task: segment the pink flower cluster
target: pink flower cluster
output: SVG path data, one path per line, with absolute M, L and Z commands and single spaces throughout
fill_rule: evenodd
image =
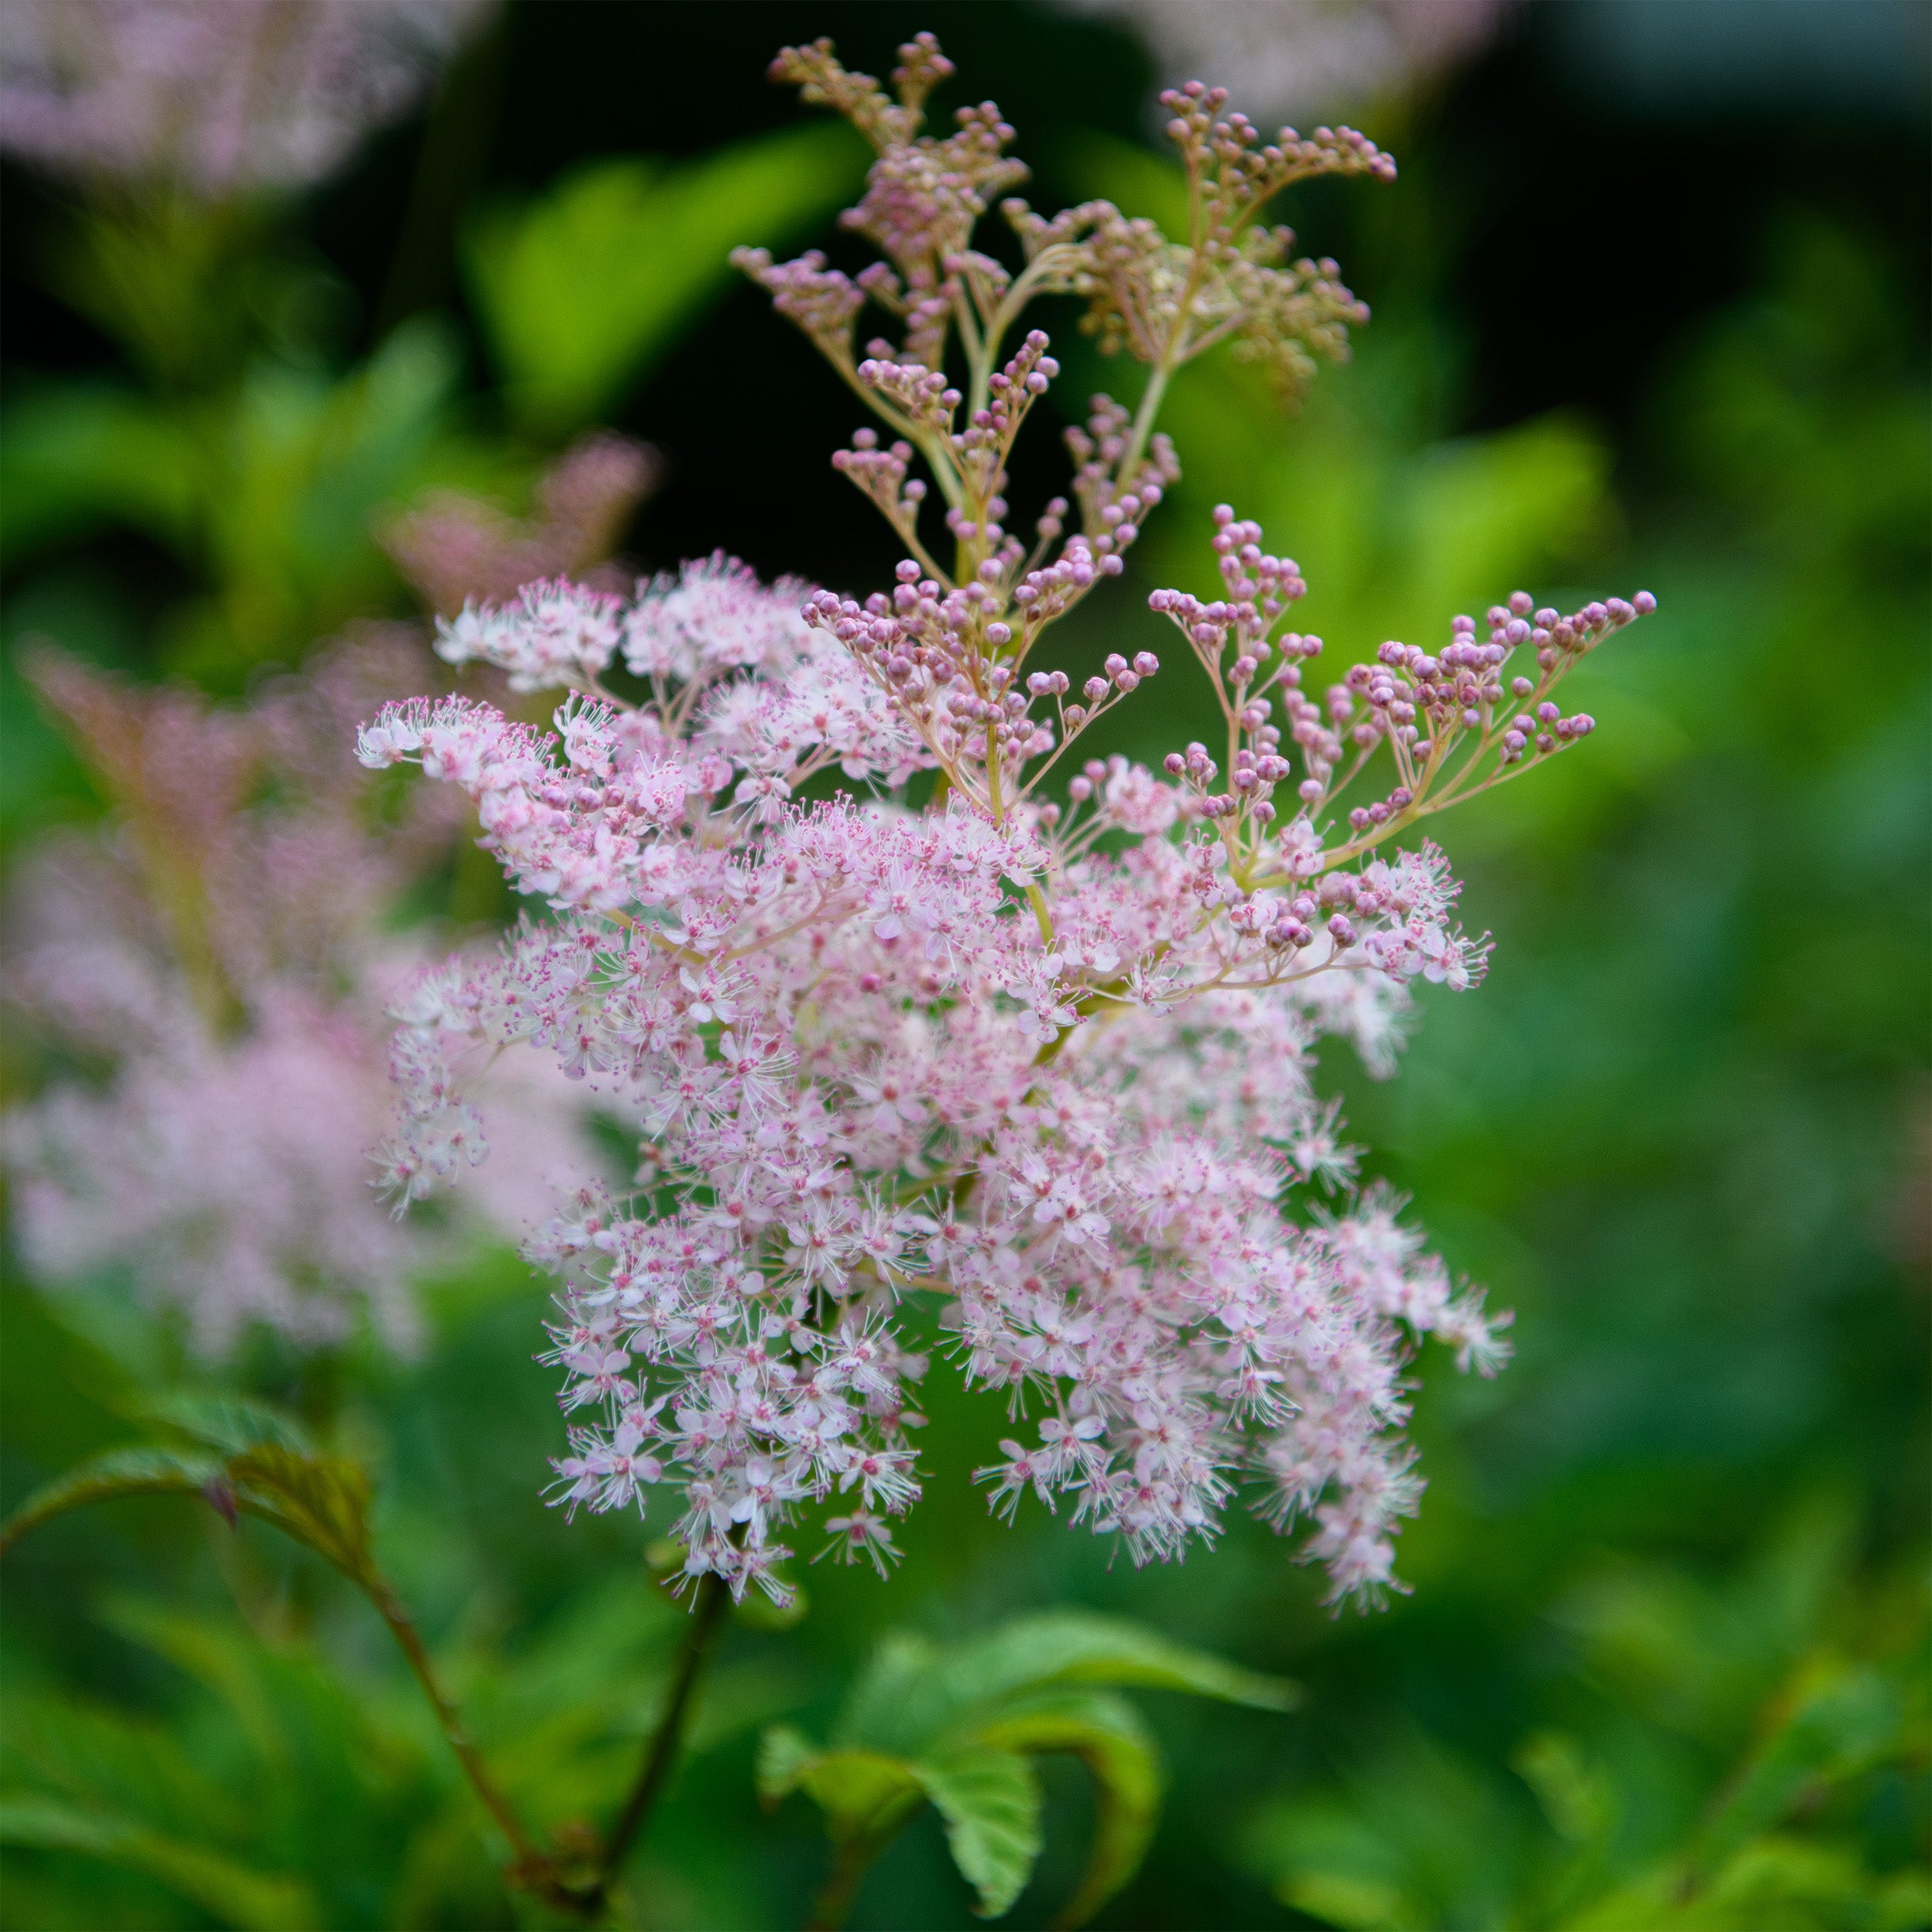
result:
M 805 1505 L 838 1497 L 840 1547 L 890 1555 L 890 1517 L 916 1497 L 912 1388 L 927 1368 L 919 1310 L 936 1300 L 965 1375 L 1039 1420 L 985 1476 L 1007 1508 L 1028 1488 L 1148 1557 L 1210 1534 L 1235 1483 L 1253 1478 L 1277 1521 L 1310 1510 L 1338 1590 L 1370 1590 L 1389 1580 L 1392 1527 L 1416 1492 L 1399 1438 L 1407 1338 L 1432 1334 L 1484 1368 L 1501 1353 L 1476 1296 L 1457 1290 L 1379 1191 L 1286 1214 L 1295 1191 L 1347 1181 L 1353 1161 L 1309 1076 L 1314 1040 L 1339 1030 L 1385 1057 L 1412 977 L 1470 984 L 1486 952 L 1453 923 L 1455 886 L 1433 847 L 1349 866 L 1354 838 L 1329 844 L 1323 796 L 1277 830 L 1268 803 L 1290 770 L 1242 661 L 1273 650 L 1234 607 L 1240 740 L 1225 792 L 1205 757 L 1177 752 L 1172 777 L 1115 759 L 1080 773 L 1068 809 L 1025 804 L 997 818 L 956 786 L 943 804 L 796 799 L 800 777 L 831 764 L 894 784 L 912 765 L 961 757 L 943 707 L 903 696 L 908 630 L 879 598 L 853 649 L 826 649 L 845 605 L 755 586 L 741 568 L 712 560 L 624 604 L 550 584 L 450 628 L 445 650 L 587 687 L 621 649 L 652 686 L 635 705 L 572 698 L 549 738 L 463 698 L 388 707 L 362 736 L 365 763 L 416 759 L 476 801 L 487 843 L 520 886 L 551 904 L 487 971 L 447 970 L 419 988 L 396 1048 L 406 1118 L 389 1155 L 394 1184 L 414 1194 L 476 1153 L 481 1125 L 451 1071 L 452 1054 L 530 1043 L 600 1090 L 641 1129 L 637 1191 L 585 1191 L 530 1250 L 570 1279 L 556 1352 L 580 1425 L 562 1472 L 569 1501 L 609 1509 L 675 1481 L 693 1566 L 768 1582 L 784 1524 Z M 1055 743 L 1054 728 L 992 699 L 1020 763 Z M 1297 689 L 1301 645 L 1281 653 L 1280 689 Z
M 423 794 L 387 829 L 372 825 L 343 743 L 349 718 L 421 675 L 419 647 L 392 637 L 332 656 L 309 679 L 284 680 L 246 711 L 213 709 L 183 692 L 138 690 L 47 652 L 30 665 L 41 692 L 76 735 L 118 810 L 101 837 L 54 842 L 29 862 L 12 910 L 31 941 L 15 951 L 5 986 L 38 1046 L 65 1064 L 37 1100 L 8 1115 L 0 1150 L 9 1174 L 15 1237 L 31 1273 L 50 1284 L 117 1273 L 185 1321 L 191 1346 L 219 1356 L 259 1324 L 305 1348 L 340 1342 L 366 1320 L 392 1346 L 408 1346 L 418 1326 L 410 1276 L 425 1264 L 451 1259 L 474 1227 L 399 1227 L 369 1190 L 367 1150 L 389 1112 L 385 1002 L 422 972 L 422 946 L 381 930 L 399 890 L 447 844 L 454 825 L 437 794 Z M 524 1234 L 590 1156 L 576 1091 L 533 1060 L 492 1074 L 512 1138 L 500 1183 L 481 1204 L 504 1233 Z
M 169 185 L 211 199 L 258 188 L 305 185 L 333 173 L 368 130 L 406 110 L 489 0 L 13 0 L 0 16 L 0 145 L 67 173 L 146 185 Z
M 1016 1431 L 980 1477 L 1008 1513 L 1027 1491 L 1146 1560 L 1212 1537 L 1238 1488 L 1280 1527 L 1306 1517 L 1337 1594 L 1372 1597 L 1392 1583 L 1392 1534 L 1420 1490 L 1401 1435 L 1410 1352 L 1429 1336 L 1486 1372 L 1504 1352 L 1477 1293 L 1453 1282 L 1381 1189 L 1354 1190 L 1356 1158 L 1312 1078 L 1315 1042 L 1339 1033 L 1386 1071 L 1414 980 L 1474 985 L 1488 950 L 1455 923 L 1456 885 L 1435 847 L 1394 843 L 1438 811 L 1565 752 L 1590 728 L 1550 695 L 1576 664 L 1651 600 L 1559 613 L 1518 594 L 1432 653 L 1393 642 L 1323 689 L 1305 687 L 1323 642 L 1286 628 L 1303 578 L 1227 507 L 1217 511 L 1217 595 L 1154 593 L 1222 712 L 1224 741 L 1176 747 L 1158 768 L 1072 755 L 1091 724 L 1164 671 L 1152 651 L 1114 654 L 1079 685 L 1035 656 L 1049 626 L 1111 577 L 1178 471 L 1152 421 L 1167 375 L 1217 339 L 1259 345 L 1293 379 L 1313 352 L 1338 353 L 1333 306 L 1240 232 L 1274 187 L 1305 171 L 1387 172 L 1359 137 L 1267 143 L 1198 87 L 1171 101 L 1198 210 L 1190 247 L 1095 203 L 1045 224 L 1013 208 L 1033 266 L 1016 279 L 966 244 L 992 189 L 1016 178 L 996 109 L 973 108 L 943 141 L 919 134 L 925 94 L 950 69 L 927 36 L 903 49 L 897 104 L 820 46 L 781 56 L 778 70 L 850 117 L 880 150 L 855 226 L 894 264 L 850 282 L 818 261 L 745 260 L 893 434 L 861 431 L 837 462 L 905 543 L 893 587 L 858 599 L 755 578 L 719 556 L 616 599 L 553 580 L 442 626 L 443 656 L 499 666 L 517 689 L 569 689 L 549 735 L 461 698 L 386 707 L 361 738 L 370 766 L 413 761 L 466 792 L 507 876 L 547 906 L 484 971 L 454 966 L 421 985 L 395 1047 L 403 1118 L 385 1158 L 405 1199 L 479 1158 L 484 1128 L 460 1065 L 527 1044 L 583 1080 L 638 1131 L 639 1167 L 628 1191 L 585 1187 L 528 1250 L 565 1279 L 553 1352 L 574 1423 L 558 1500 L 607 1511 L 672 1488 L 689 1570 L 781 1594 L 788 1526 L 824 1505 L 831 1550 L 889 1564 L 894 1518 L 918 1497 L 916 1389 L 936 1351 L 1005 1400 Z M 1008 454 L 1057 367 L 1039 331 L 1002 348 L 1026 293 L 1085 292 L 1102 338 L 1153 365 L 1134 415 L 1100 397 L 1069 442 L 1073 496 L 1048 502 L 1030 548 L 1009 532 Z M 857 315 L 869 300 L 903 321 L 905 340 L 853 359 Z M 940 372 L 955 326 L 964 377 Z

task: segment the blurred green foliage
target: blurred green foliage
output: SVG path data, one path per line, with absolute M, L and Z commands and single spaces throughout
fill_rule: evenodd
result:
M 1176 1770 L 1138 1875 L 1101 1913 L 1105 1926 L 1906 1932 L 1928 1924 L 1924 1216 L 1932 1151 L 1926 1032 L 1932 478 L 1922 306 L 1882 242 L 1798 208 L 1765 237 L 1758 286 L 1669 343 L 1623 431 L 1567 411 L 1468 434 L 1461 355 L 1434 256 L 1392 287 L 1348 263 L 1380 312 L 1298 418 L 1283 422 L 1238 368 L 1211 362 L 1177 383 L 1169 418 L 1187 473 L 1082 649 L 1164 647 L 1133 589 L 1210 581 L 1206 510 L 1225 499 L 1298 557 L 1313 587 L 1300 620 L 1351 656 L 1389 635 L 1426 639 L 1521 583 L 1549 598 L 1647 585 L 1663 609 L 1578 675 L 1600 728 L 1584 751 L 1445 827 L 1497 963 L 1480 994 L 1430 996 L 1399 1079 L 1378 1083 L 1339 1053 L 1328 1068 L 1358 1134 L 1461 1267 L 1518 1310 L 1518 1359 L 1493 1384 L 1430 1379 L 1415 1425 L 1430 1488 L 1401 1558 L 1415 1592 L 1377 1618 L 1331 1620 L 1276 1539 L 1247 1524 L 1181 1568 L 1135 1574 L 1052 1521 L 992 1524 L 966 1480 L 999 1421 L 934 1384 L 925 1463 L 935 1474 L 892 1583 L 827 1568 L 795 1629 L 732 1627 L 682 1771 L 629 1873 L 622 1922 L 653 1929 L 793 1925 L 824 1880 L 822 1833 L 807 1805 L 758 1805 L 797 1785 L 838 1818 L 840 1753 L 923 1765 L 949 1743 L 976 1752 L 977 1797 L 926 1775 L 857 1897 L 857 1927 L 963 1927 L 989 1901 L 1035 1925 L 1081 1893 L 1086 1852 L 1147 1831 L 1162 1759 Z M 398 594 L 368 534 L 371 512 L 436 480 L 517 493 L 547 446 L 646 380 L 718 289 L 726 246 L 804 232 L 851 176 L 831 130 L 810 127 L 690 163 L 600 162 L 473 217 L 465 262 L 493 375 L 480 384 L 445 319 L 418 317 L 353 361 L 342 348 L 342 283 L 267 226 L 170 211 L 77 226 L 38 256 L 44 282 L 122 344 L 114 375 L 13 383 L 0 434 L 6 625 L 192 672 L 222 689 Z M 543 1920 L 502 1884 L 498 1844 L 368 1608 L 310 1554 L 190 1501 L 135 1499 L 50 1524 L 8 1560 L 0 1645 L 0 1915 L 19 1927 L 508 1926 Z M 649 1571 L 635 1524 L 560 1521 L 536 1492 L 561 1429 L 537 1346 L 543 1290 L 499 1254 L 428 1289 L 433 1334 L 418 1360 L 248 1359 L 236 1382 L 304 1412 L 327 1446 L 372 1469 L 373 1551 L 414 1611 L 490 1761 L 538 1824 L 566 1839 L 608 1816 L 659 1707 L 680 1620 Z M 87 1457 L 152 1438 L 157 1392 L 192 1382 L 177 1342 L 109 1282 L 55 1297 L 6 1288 L 0 1457 L 9 1502 Z M 1046 1610 L 1138 1624 L 1304 1685 L 1296 1712 L 1118 1696 L 1022 1673 L 995 1698 L 986 1656 Z M 8 685 L 5 790 L 16 828 L 78 809 L 80 794 Z M 1068 178 L 1158 213 L 1167 177 L 1138 153 L 1065 130 Z M 102 540 L 135 532 L 177 572 L 158 611 L 125 592 Z M 963 1731 L 915 1720 L 909 1685 L 965 1671 L 986 1693 Z M 1418 227 L 1458 232 L 1452 173 L 1422 162 L 1398 187 Z M 1158 753 L 1195 728 L 1177 671 L 1126 747 Z M 1134 378 L 1070 350 L 1067 388 Z
M 606 416 L 642 368 L 733 274 L 718 243 L 780 246 L 818 224 L 854 193 L 864 175 L 864 147 L 842 124 L 808 124 L 728 147 L 681 167 L 643 157 L 594 162 L 571 173 L 530 206 L 489 206 L 476 217 L 468 239 L 467 261 L 479 309 L 502 374 L 511 420 L 533 433 L 554 438 Z
M 118 529 L 137 533 L 175 560 L 188 593 L 159 617 L 161 662 L 210 688 L 231 692 L 263 663 L 292 664 L 348 620 L 398 608 L 398 583 L 373 537 L 377 514 L 444 484 L 523 498 L 542 461 L 583 424 L 607 414 L 732 276 L 726 256 L 738 239 L 781 243 L 828 215 L 857 185 L 863 165 L 850 130 L 814 124 L 676 163 L 642 156 L 587 164 L 525 206 L 488 205 L 471 223 L 467 260 L 498 387 L 490 397 L 461 398 L 464 358 L 455 332 L 435 315 L 403 321 L 360 362 L 345 363 L 335 345 L 353 296 L 337 276 L 280 240 L 266 212 L 140 198 L 75 214 L 41 252 L 43 283 L 119 342 L 131 368 L 110 378 L 21 384 L 0 422 L 0 566 L 15 580 L 48 553 Z
M 911 1633 L 890 1633 L 859 1679 L 834 1726 L 832 1745 L 821 1750 L 793 1726 L 771 1726 L 761 1738 L 757 1777 L 761 1798 L 773 1806 L 795 1790 L 805 1792 L 823 1811 L 836 1857 L 818 1912 L 827 1924 L 842 1920 L 869 1865 L 927 1802 L 943 1816 L 954 1863 L 976 1892 L 980 1916 L 1003 1916 L 1025 1889 L 1040 1854 L 1042 1796 L 1030 1759 L 1060 1753 L 1081 1759 L 1096 1784 L 1098 1812 L 1092 1853 L 1078 1888 L 1054 1923 L 1082 1925 L 1134 1875 L 1157 1821 L 1161 1775 L 1157 1747 L 1133 1707 L 1102 1687 L 1126 1685 L 1178 1691 L 1271 1710 L 1293 1708 L 1295 1689 L 1176 1646 L 1133 1624 L 1065 1613 L 1046 1613 L 944 1649 Z

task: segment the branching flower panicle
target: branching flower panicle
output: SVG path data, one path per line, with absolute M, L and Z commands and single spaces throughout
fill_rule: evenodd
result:
M 741 258 L 883 420 L 834 459 L 904 543 L 893 585 L 861 597 L 757 579 L 721 556 L 615 597 L 550 580 L 444 623 L 442 653 L 567 692 L 547 735 L 464 698 L 388 706 L 362 734 L 365 763 L 413 761 L 464 790 L 510 878 L 546 906 L 486 970 L 454 968 L 424 983 L 397 1045 L 404 1118 L 388 1154 L 391 1184 L 408 1198 L 461 1170 L 477 1125 L 456 1072 L 461 1056 L 534 1045 L 636 1125 L 639 1164 L 627 1191 L 584 1187 L 527 1251 L 564 1277 L 552 1351 L 573 1435 L 556 1498 L 570 1509 L 636 1506 L 672 1488 L 689 1572 L 778 1593 L 791 1526 L 824 1505 L 832 1551 L 885 1567 L 897 1554 L 887 1522 L 918 1498 L 916 1391 L 936 1349 L 1006 1404 L 1014 1432 L 980 1476 L 1002 1514 L 1030 1494 L 1146 1560 L 1213 1537 L 1238 1489 L 1280 1527 L 1306 1517 L 1336 1593 L 1372 1598 L 1392 1584 L 1393 1532 L 1421 1489 L 1402 1436 L 1412 1351 L 1432 1336 L 1465 1367 L 1496 1368 L 1501 1323 L 1428 1251 L 1385 1189 L 1355 1187 L 1356 1157 L 1312 1078 L 1315 1043 L 1339 1033 L 1388 1072 L 1415 980 L 1474 986 L 1489 949 L 1455 923 L 1458 886 L 1435 846 L 1394 842 L 1435 811 L 1570 749 L 1590 728 L 1551 695 L 1571 667 L 1652 601 L 1609 602 L 1565 617 L 1518 593 L 1431 653 L 1392 642 L 1310 696 L 1303 680 L 1322 642 L 1286 628 L 1304 580 L 1229 508 L 1216 512 L 1222 585 L 1211 599 L 1157 591 L 1223 712 L 1224 741 L 1176 747 L 1160 768 L 1069 755 L 1090 724 L 1162 671 L 1153 652 L 1116 653 L 1079 687 L 1035 657 L 1044 632 L 1111 576 L 1177 472 L 1153 421 L 1166 377 L 1214 340 L 1257 343 L 1296 379 L 1356 313 L 1327 266 L 1283 269 L 1250 225 L 1276 187 L 1313 170 L 1389 173 L 1385 157 L 1347 132 L 1263 143 L 1206 89 L 1173 97 L 1197 212 L 1186 243 L 1154 242 L 1098 203 L 1042 224 L 1015 210 L 1029 260 L 1016 275 L 970 249 L 971 226 L 1012 171 L 996 110 L 973 109 L 944 140 L 919 131 L 944 59 L 926 37 L 903 49 L 896 99 L 818 48 L 781 55 L 778 71 L 854 120 L 880 154 L 854 222 L 890 259 L 854 282 L 817 259 Z M 1045 506 L 1030 547 L 1009 532 L 1007 461 L 1034 403 L 1058 372 L 1039 331 L 1006 345 L 1027 299 L 1050 289 L 1088 293 L 1104 335 L 1151 365 L 1136 412 L 1098 397 L 1072 444 L 1072 497 Z M 944 503 L 951 568 L 924 542 L 922 459 Z M 867 301 L 903 319 L 903 342 L 854 345 Z M 856 791 L 814 801 L 804 787 L 834 768 Z M 904 788 L 922 771 L 940 781 L 918 809 Z

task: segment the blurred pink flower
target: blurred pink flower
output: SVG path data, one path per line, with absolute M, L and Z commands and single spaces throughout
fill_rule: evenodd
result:
M 334 173 L 368 131 L 408 110 L 462 37 L 487 11 L 490 0 L 12 0 L 0 13 L 0 146 L 66 173 L 178 187 L 210 200 L 256 188 L 302 186 Z

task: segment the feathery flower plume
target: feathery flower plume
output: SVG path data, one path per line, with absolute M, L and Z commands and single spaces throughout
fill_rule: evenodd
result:
M 29 661 L 29 675 L 78 738 L 116 807 L 107 837 L 54 842 L 30 866 L 15 912 L 31 941 L 15 951 L 4 989 L 75 1070 L 6 1118 L 3 1144 L 22 1252 L 38 1276 L 55 1281 L 121 1268 L 154 1302 L 180 1311 L 199 1352 L 226 1353 L 250 1324 L 265 1323 L 302 1346 L 339 1341 L 366 1316 L 391 1345 L 408 1346 L 416 1326 L 408 1276 L 438 1256 L 450 1237 L 397 1225 L 368 1190 L 366 1151 L 388 1111 L 386 999 L 420 976 L 422 953 L 380 930 L 398 891 L 447 844 L 454 824 L 438 794 L 413 794 L 399 823 L 378 827 L 342 746 L 348 720 L 421 676 L 418 646 L 380 635 L 270 690 L 247 712 L 210 708 L 183 692 L 137 689 L 47 649 Z M 569 1175 L 589 1157 L 569 1088 L 534 1062 L 496 1075 L 516 1140 L 487 1210 L 504 1231 L 520 1234 L 549 1208 L 545 1175 Z
M 935 1348 L 1006 1402 L 1015 1432 L 980 1477 L 1002 1514 L 1031 1494 L 1147 1560 L 1211 1538 L 1237 1490 L 1280 1527 L 1306 1518 L 1336 1594 L 1372 1598 L 1392 1584 L 1393 1532 L 1421 1488 L 1402 1437 L 1409 1356 L 1428 1336 L 1486 1373 L 1504 1352 L 1478 1293 L 1453 1281 L 1383 1189 L 1353 1190 L 1356 1158 L 1312 1078 L 1315 1042 L 1339 1032 L 1386 1068 L 1416 979 L 1474 986 L 1489 950 L 1456 923 L 1457 885 L 1435 844 L 1395 843 L 1446 807 L 1564 754 L 1592 728 L 1551 695 L 1567 673 L 1652 600 L 1557 613 L 1519 593 L 1430 652 L 1392 642 L 1312 695 L 1304 684 L 1323 642 L 1287 627 L 1303 578 L 1229 508 L 1217 511 L 1215 594 L 1154 593 L 1224 714 L 1224 742 L 1177 746 L 1157 769 L 1076 753 L 1090 725 L 1164 671 L 1154 652 L 1115 656 L 1078 688 L 1036 655 L 1047 628 L 1111 576 L 1177 471 L 1152 420 L 1166 378 L 1211 342 L 1234 340 L 1297 388 L 1361 312 L 1329 263 L 1283 266 L 1286 243 L 1251 225 L 1276 187 L 1309 172 L 1392 173 L 1385 157 L 1346 129 L 1267 140 L 1198 85 L 1168 97 L 1196 210 L 1184 242 L 1095 203 L 1045 221 L 1009 201 L 1029 262 L 1015 276 L 970 247 L 975 221 L 1019 173 L 996 108 L 963 109 L 946 137 L 921 133 L 924 98 L 950 68 L 926 35 L 903 48 L 893 97 L 818 46 L 781 54 L 775 71 L 851 117 L 879 152 L 852 226 L 888 258 L 854 280 L 817 259 L 741 258 L 882 421 L 834 460 L 904 542 L 894 586 L 860 599 L 756 577 L 721 556 L 614 596 L 550 580 L 440 626 L 442 655 L 568 692 L 547 735 L 463 697 L 387 706 L 362 735 L 365 764 L 414 763 L 464 791 L 509 878 L 547 907 L 484 970 L 454 966 L 423 983 L 396 1050 L 402 1118 L 386 1158 L 405 1198 L 459 1171 L 475 1126 L 455 1058 L 533 1045 L 636 1124 L 639 1165 L 628 1191 L 585 1186 L 527 1250 L 564 1278 L 553 1352 L 573 1428 L 556 1500 L 607 1511 L 672 1489 L 689 1571 L 779 1594 L 791 1526 L 822 1504 L 833 1550 L 885 1567 L 895 1554 L 887 1523 L 919 1497 L 916 1392 Z M 1006 347 L 1032 294 L 1084 295 L 1093 329 L 1151 367 L 1137 412 L 1100 397 L 1069 443 L 1072 497 L 1048 504 L 1030 546 L 1009 531 L 1008 455 L 1057 368 L 1039 330 Z M 868 302 L 901 323 L 902 341 L 854 344 Z

